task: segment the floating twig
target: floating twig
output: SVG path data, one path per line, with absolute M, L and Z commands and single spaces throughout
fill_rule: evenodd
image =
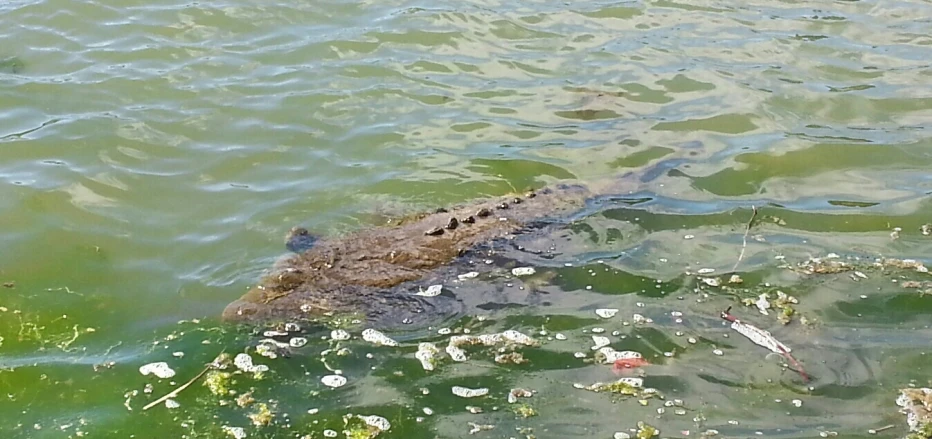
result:
M 869 429 L 868 432 L 870 434 L 876 434 L 883 431 L 894 428 L 895 426 L 896 425 L 889 424 L 888 425 L 874 429 Z
M 728 307 L 725 311 L 721 313 L 721 318 L 727 321 L 731 322 L 731 328 L 743 335 L 756 344 L 766 348 L 773 352 L 781 355 L 789 361 L 805 382 L 809 382 L 810 378 L 801 365 L 790 353 L 791 349 L 784 344 L 773 337 L 770 332 L 761 329 L 749 324 L 742 322 L 734 316 L 730 314 L 731 307 Z
M 752 215 L 747 223 L 745 232 L 743 236 L 743 242 L 741 250 L 738 258 L 736 262 L 733 267 L 732 272 L 735 272 L 737 269 L 744 256 L 747 245 L 747 239 L 750 231 L 753 225 L 753 223 L 758 213 L 757 207 L 752 205 Z
M 160 404 L 169 399 L 175 397 L 199 379 L 214 367 L 211 365 L 207 365 L 200 373 L 190 380 L 162 397 L 150 403 L 143 407 L 143 411 L 147 410 L 155 406 Z

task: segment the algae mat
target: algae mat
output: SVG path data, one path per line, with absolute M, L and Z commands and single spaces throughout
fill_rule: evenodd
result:
M 921 415 L 922 390 L 900 396 L 900 388 L 930 388 L 930 252 L 932 136 L 931 5 L 922 1 L 750 2 L 667 1 L 599 2 L 248 2 L 80 2 L 15 0 L 0 4 L 0 396 L 0 438 L 316 437 L 481 438 L 576 437 L 905 437 L 910 429 L 898 401 Z M 296 328 L 238 328 L 218 323 L 221 309 L 253 286 L 285 250 L 281 236 L 298 224 L 322 236 L 337 237 L 402 216 L 563 181 L 598 182 L 625 175 L 627 190 L 591 201 L 564 226 L 495 247 L 495 257 L 431 282 L 464 302 L 467 314 L 419 330 L 373 333 L 341 316 Z M 720 314 L 731 306 L 731 316 L 766 331 L 789 348 L 798 365 L 733 330 Z M 145 407 L 204 372 L 190 387 L 150 408 Z

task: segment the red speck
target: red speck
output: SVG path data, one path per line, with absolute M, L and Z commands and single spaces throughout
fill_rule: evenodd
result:
M 632 369 L 645 366 L 650 364 L 646 359 L 642 358 L 629 358 L 625 359 L 619 359 L 614 362 L 613 366 L 612 371 L 617 374 L 623 374 Z

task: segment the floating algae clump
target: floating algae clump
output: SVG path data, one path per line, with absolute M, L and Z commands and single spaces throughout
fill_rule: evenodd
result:
M 660 433 L 658 429 L 643 422 L 644 421 L 639 421 L 637 425 L 638 426 L 638 430 L 635 437 L 638 439 L 649 439 L 657 435 Z
M 534 408 L 527 404 L 521 404 L 513 408 L 515 414 L 522 418 L 527 418 L 537 416 L 537 412 Z
M 206 376 L 203 385 L 209 389 L 213 395 L 224 396 L 230 393 L 230 385 L 232 381 L 232 373 L 214 370 L 210 370 Z
M 266 426 L 270 424 L 274 418 L 275 415 L 266 403 L 259 403 L 257 406 L 257 411 L 248 415 L 249 418 L 255 426 L 260 427 Z
M 583 389 L 599 393 L 604 392 L 628 396 L 634 396 L 642 394 L 642 380 L 638 378 L 622 378 L 616 381 L 608 383 L 597 382 L 589 386 L 582 386 Z

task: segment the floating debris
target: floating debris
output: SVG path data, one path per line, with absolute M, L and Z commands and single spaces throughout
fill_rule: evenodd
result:
M 461 348 L 452 344 L 452 339 L 451 344 L 446 347 L 446 351 L 453 361 L 458 362 L 465 362 L 468 358 L 466 352 Z
M 640 314 L 633 314 L 632 318 L 632 322 L 635 324 L 642 324 L 653 323 L 653 320 L 644 316 Z
M 321 378 L 321 383 L 329 387 L 333 388 L 337 388 L 341 387 L 347 383 L 347 379 L 341 375 L 327 375 Z
M 601 308 L 595 310 L 596 315 L 602 318 L 607 319 L 614 317 L 619 311 L 618 309 L 610 308 Z
M 632 351 L 615 351 L 610 355 L 606 355 L 606 358 L 616 358 L 611 362 L 612 366 L 612 371 L 617 375 L 626 373 L 631 369 L 643 367 L 651 364 L 639 353 Z
M 605 347 L 601 347 L 595 355 L 596 362 L 597 361 L 604 364 L 613 364 L 620 360 L 624 360 L 643 359 L 642 354 L 635 351 L 617 351 L 613 348 L 606 346 Z
M 491 424 L 480 424 L 469 422 L 468 424 L 471 428 L 469 432 L 470 435 L 477 433 L 481 431 L 487 431 L 493 429 L 495 426 Z
M 279 351 L 286 350 L 291 346 L 287 343 L 279 342 L 273 339 L 264 339 L 259 342 L 255 348 L 256 353 L 264 357 L 275 359 L 279 357 Z
M 366 329 L 362 332 L 362 336 L 363 340 L 377 345 L 395 347 L 393 346 L 398 346 L 398 342 L 391 338 L 385 335 L 381 332 L 377 330 L 369 328 L 371 329 Z
M 415 358 L 419 360 L 424 370 L 429 371 L 434 370 L 438 360 L 437 356 L 440 351 L 433 343 L 423 342 L 418 344 L 418 350 L 415 354 Z
M 791 306 L 799 303 L 798 299 L 788 295 L 782 291 L 777 291 L 775 300 L 771 303 L 769 294 L 765 293 L 760 294 L 757 300 L 749 298 L 742 301 L 747 306 L 756 306 L 759 312 L 764 315 L 770 315 L 768 310 L 776 308 L 780 311 L 777 316 L 777 320 L 784 324 L 788 324 L 791 320 L 793 315 L 795 315 L 795 309 Z
M 698 274 L 703 275 L 710 274 L 716 271 L 712 268 L 702 268 L 697 271 Z
M 270 425 L 273 420 L 275 415 L 270 408 L 267 403 L 259 403 L 257 406 L 257 411 L 253 413 L 247 414 L 248 418 L 252 421 L 253 425 L 257 427 L 262 427 Z
M 518 267 L 512 269 L 512 274 L 515 276 L 526 276 L 535 274 L 536 270 L 532 267 Z
M 714 287 L 719 287 L 721 284 L 721 280 L 718 278 L 710 278 L 704 277 L 706 278 L 700 278 L 700 281 L 709 286 Z
M 538 341 L 516 330 L 507 330 L 500 333 L 486 334 L 477 336 L 473 335 L 459 335 L 451 337 L 448 345 L 446 351 L 454 361 L 461 362 L 467 359 L 466 353 L 462 346 L 480 345 L 487 346 L 495 346 L 501 344 L 514 344 L 530 346 L 535 346 L 540 345 Z
M 921 234 L 925 236 L 929 236 L 932 235 L 932 223 L 928 223 L 930 224 L 925 224 L 921 226 L 920 225 L 920 230 Z
M 451 390 L 454 395 L 465 398 L 471 398 L 484 396 L 489 393 L 489 388 L 481 388 L 473 389 L 465 387 L 459 386 L 453 386 Z
M 523 419 L 536 416 L 539 414 L 534 408 L 527 404 L 522 404 L 515 406 L 512 410 L 517 416 Z
M 502 336 L 506 341 L 518 344 L 530 346 L 537 346 L 539 343 L 534 339 L 518 331 L 514 330 L 507 330 L 501 333 Z
M 478 277 L 479 273 L 474 271 L 458 275 L 458 279 L 461 281 Z
M 169 409 L 174 409 L 180 407 L 180 403 L 179 403 L 173 399 L 167 399 L 164 401 L 164 405 Z
M 932 388 L 906 388 L 900 390 L 900 393 L 896 400 L 896 404 L 901 407 L 900 412 L 906 414 L 910 432 L 916 434 L 910 434 L 906 439 L 924 439 L 932 437 Z
M 798 361 L 790 354 L 791 349 L 773 337 L 770 332 L 742 322 L 730 314 L 731 306 L 727 310 L 721 313 L 721 318 L 732 323 L 730 327 L 756 344 L 766 348 L 785 357 L 797 369 L 797 371 L 807 383 L 811 378 L 805 373 Z
M 270 369 L 265 365 L 254 365 L 251 356 L 245 353 L 238 353 L 234 359 L 233 363 L 236 368 L 244 372 L 251 373 L 261 373 L 266 372 Z
M 604 347 L 609 345 L 611 342 L 609 338 L 604 336 L 592 335 L 591 337 L 594 344 L 591 349 L 594 350 L 598 350 Z
M 510 391 L 507 398 L 508 403 L 513 403 L 517 402 L 518 398 L 528 398 L 533 396 L 533 392 L 529 390 L 520 388 L 515 388 Z
M 798 264 L 797 269 L 807 274 L 832 274 L 846 272 L 851 270 L 854 268 L 848 263 L 837 260 L 838 255 L 830 254 L 823 258 L 812 258 L 807 261 Z
M 500 354 L 495 356 L 494 361 L 499 364 L 522 364 L 528 362 L 528 360 L 524 358 L 522 354 L 518 352 L 512 352 L 505 354 Z
M 143 375 L 147 375 L 152 374 L 161 379 L 166 379 L 171 378 L 175 376 L 175 371 L 170 368 L 166 362 L 156 362 L 144 365 L 139 368 L 139 372 Z
M 331 331 L 330 336 L 332 340 L 341 341 L 348 340 L 352 337 L 348 332 L 342 329 L 338 329 Z
M 390 422 L 385 418 L 380 416 L 374 415 L 362 416 L 364 415 L 357 415 L 357 418 L 361 420 L 368 426 L 376 429 L 381 432 L 384 432 L 390 430 L 391 426 Z
M 222 429 L 226 434 L 234 439 L 246 439 L 247 435 L 243 427 L 237 427 L 223 426 Z
M 921 262 L 911 259 L 904 259 L 884 258 L 879 261 L 882 266 L 891 267 L 902 269 L 908 269 L 923 273 L 927 273 L 930 271 Z
M 426 297 L 434 297 L 440 295 L 442 292 L 443 285 L 439 284 L 430 286 L 425 290 L 421 290 L 415 295 Z
M 295 348 L 299 348 L 305 346 L 307 343 L 307 339 L 303 337 L 294 337 L 289 340 L 289 346 Z
M 768 309 L 771 309 L 771 304 L 768 299 L 768 295 L 766 293 L 762 293 L 759 297 L 754 303 L 757 307 L 760 313 L 764 315 L 769 315 Z
M 601 382 L 597 382 L 589 386 L 585 386 L 577 384 L 575 387 L 599 393 L 603 392 L 629 396 L 634 396 L 641 395 L 643 386 L 643 379 L 634 377 L 625 377 L 613 382 L 605 383 Z

